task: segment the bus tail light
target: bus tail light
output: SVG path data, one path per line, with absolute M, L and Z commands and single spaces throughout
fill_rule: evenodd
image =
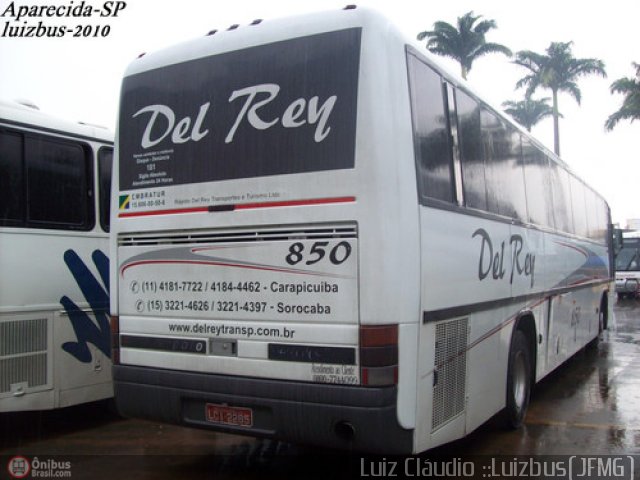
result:
M 398 324 L 393 325 L 360 326 L 360 350 L 361 384 L 369 386 L 394 385 L 398 383 Z
M 110 328 L 111 332 L 111 353 L 112 351 L 111 359 L 113 365 L 118 365 L 120 362 L 120 353 L 119 320 L 119 316 L 111 316 Z

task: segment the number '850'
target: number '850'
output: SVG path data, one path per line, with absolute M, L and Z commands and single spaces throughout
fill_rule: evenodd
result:
M 297 242 L 290 245 L 288 254 L 285 258 L 287 263 L 291 265 L 296 265 L 303 261 L 307 265 L 312 265 L 317 263 L 327 257 L 330 262 L 335 265 L 339 265 L 345 262 L 351 254 L 352 248 L 349 242 L 342 241 L 329 248 L 329 242 L 319 241 L 312 244 L 308 251 L 305 249 L 305 245 L 301 242 Z

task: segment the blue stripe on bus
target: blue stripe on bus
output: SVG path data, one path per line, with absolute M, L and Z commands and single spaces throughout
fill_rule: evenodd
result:
M 64 261 L 73 276 L 95 316 L 98 325 L 96 325 L 89 315 L 83 311 L 66 295 L 59 300 L 68 315 L 77 339 L 77 342 L 65 342 L 61 348 L 83 363 L 89 363 L 92 359 L 92 354 L 88 346 L 89 342 L 99 349 L 105 355 L 110 358 L 110 327 L 108 314 L 109 304 L 109 261 L 106 255 L 98 250 L 93 251 L 92 258 L 104 287 L 100 283 L 75 251 L 70 249 L 64 253 Z

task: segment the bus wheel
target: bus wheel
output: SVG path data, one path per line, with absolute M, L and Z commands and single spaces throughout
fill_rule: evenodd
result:
M 599 313 L 599 334 L 608 329 L 608 298 L 606 292 L 602 298 Z
M 522 424 L 529 404 L 532 380 L 531 363 L 531 354 L 527 338 L 523 331 L 518 329 L 514 333 L 510 347 L 507 380 L 506 405 L 504 413 L 504 419 L 507 426 L 512 429 L 518 429 Z

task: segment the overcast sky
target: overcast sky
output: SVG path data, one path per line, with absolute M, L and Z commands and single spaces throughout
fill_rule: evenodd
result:
M 603 125 L 607 117 L 619 107 L 623 97 L 609 94 L 609 86 L 616 78 L 633 76 L 632 61 L 640 63 L 640 39 L 637 27 L 640 14 L 640 0 L 610 0 L 606 2 L 583 2 L 555 0 L 524 2 L 509 0 L 448 0 L 444 1 L 362 0 L 356 5 L 374 7 L 389 17 L 410 37 L 431 28 L 437 19 L 455 23 L 457 17 L 471 10 L 497 22 L 498 28 L 488 33 L 487 40 L 504 44 L 514 52 L 527 49 L 542 53 L 552 41 L 573 41 L 573 55 L 579 58 L 598 58 L 605 62 L 608 78 L 590 77 L 579 81 L 583 101 L 581 107 L 568 95 L 560 94 L 560 109 L 564 117 L 560 123 L 561 156 L 575 171 L 604 195 L 610 204 L 614 221 L 626 225 L 627 219 L 640 218 L 640 155 L 638 151 L 640 123 L 622 123 L 612 132 L 605 132 Z M 203 35 L 213 29 L 223 29 L 234 23 L 247 24 L 257 18 L 266 19 L 342 7 L 348 2 L 331 0 L 235 0 L 231 1 L 199 0 L 162 1 L 154 0 L 128 0 L 117 18 L 43 19 L 23 19 L 17 22 L 6 13 L 10 6 L 71 5 L 71 0 L 0 0 L 0 36 L 7 26 L 37 25 L 40 20 L 45 25 L 108 25 L 111 29 L 107 38 L 14 38 L 0 37 L 0 98 L 7 100 L 20 98 L 32 100 L 44 111 L 63 118 L 101 124 L 115 131 L 121 77 L 127 65 L 140 54 Z M 468 79 L 475 89 L 497 107 L 506 100 L 521 100 L 523 91 L 515 91 L 515 82 L 526 73 L 500 54 L 479 59 L 473 66 Z M 535 128 L 533 134 L 552 150 L 553 146 L 552 122 L 548 119 Z M 84 0 L 85 5 L 103 6 L 105 0 Z M 460 71 L 455 62 L 445 61 L 452 71 Z M 550 91 L 539 91 L 536 96 L 551 96 Z M 74 7 L 83 0 L 73 0 Z

